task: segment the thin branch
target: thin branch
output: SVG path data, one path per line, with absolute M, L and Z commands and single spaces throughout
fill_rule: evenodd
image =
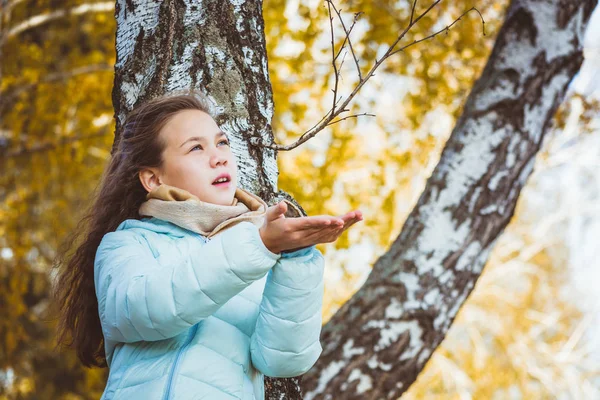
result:
M 414 16 L 414 14 L 416 7 L 417 0 L 414 0 L 412 6 L 410 19 L 409 24 L 410 26 L 413 22 Z
M 3 43 L 8 30 L 7 26 L 10 22 L 10 16 L 13 8 L 25 0 L 14 0 L 10 2 L 7 0 L 0 0 L 0 43 Z M 0 81 L 2 81 L 2 66 L 0 62 Z M 0 46 L 0 61 L 3 55 L 3 50 L 1 45 Z
M 59 19 L 68 15 L 79 15 L 91 12 L 103 12 L 114 11 L 115 6 L 115 2 L 101 2 L 103 3 L 84 4 L 68 9 L 57 10 L 46 14 L 38 15 L 33 16 L 8 30 L 8 32 L 1 38 L 0 45 L 1 46 L 15 36 L 29 29 L 31 29 L 46 23 Z
M 5 14 L 9 14 L 15 6 L 21 3 L 26 0 L 14 0 L 12 1 L 2 0 L 2 10 L 0 10 L 0 16 L 4 15 Z
M 329 126 L 344 120 L 350 118 L 352 118 L 357 117 L 362 115 L 365 116 L 370 116 L 374 117 L 377 115 L 368 113 L 364 113 L 351 115 L 328 123 L 326 126 Z
M 416 44 L 432 38 L 437 35 L 444 31 L 448 32 L 449 29 L 460 20 L 463 16 L 472 11 L 476 11 L 479 15 L 482 21 L 483 27 L 483 34 L 485 37 L 485 22 L 479 10 L 473 7 L 466 11 L 459 17 L 450 24 L 444 28 L 437 31 L 430 35 L 418 40 L 415 40 L 411 43 L 390 53 L 390 56 L 396 53 L 403 51 L 408 48 Z
M 389 54 L 400 40 L 402 40 L 411 28 L 415 25 L 433 9 L 436 5 L 440 3 L 441 0 L 437 0 L 428 7 L 428 8 L 415 19 L 414 20 L 411 16 L 411 20 L 408 25 L 405 29 L 388 49 L 385 54 L 381 61 L 382 61 L 389 56 Z M 376 66 L 378 66 L 376 59 Z M 416 6 L 416 3 L 413 4 Z
M 346 51 L 343 56 L 342 60 L 339 67 L 340 73 L 340 79 L 341 77 L 343 81 L 343 77 L 341 75 L 341 70 L 343 65 L 344 59 L 345 61 L 345 57 L 347 53 Z
M 329 13 L 329 18 L 331 34 L 331 41 L 332 59 L 333 59 L 332 63 L 334 71 L 335 79 L 334 87 L 333 92 L 333 105 L 331 111 L 331 115 L 335 115 L 335 110 L 336 104 L 339 75 L 336 63 L 335 46 L 335 41 L 333 25 L 333 18 L 331 15 L 331 2 L 328 1 Z
M 358 19 L 362 12 L 356 13 L 355 12 L 353 22 L 349 30 L 347 30 L 344 22 L 340 12 L 339 12 L 332 3 L 332 6 L 337 15 L 340 22 L 345 33 L 345 37 L 339 52 L 341 52 L 344 47 L 347 39 L 353 57 L 356 65 L 358 76 L 359 74 L 359 81 L 362 81 L 362 75 L 360 67 L 359 62 L 354 51 L 350 38 L 350 34 Z M 340 68 L 341 70 L 341 65 Z
M 343 49 L 344 49 L 346 41 L 350 42 L 349 37 L 349 36 L 358 20 L 358 17 L 363 14 L 363 12 L 359 12 L 354 14 L 354 17 L 353 22 L 349 30 L 347 31 L 343 41 L 341 46 L 336 57 L 337 58 Z
M 416 0 L 414 0 L 412 4 L 410 20 L 407 26 L 387 50 L 380 60 L 375 59 L 375 62 L 363 80 L 359 71 L 359 82 L 350 94 L 337 109 L 338 70 L 335 61 L 337 57 L 335 53 L 333 27 L 331 12 L 331 7 L 335 10 L 341 21 L 341 14 L 336 9 L 331 0 L 325 0 L 328 5 L 331 32 L 332 54 L 335 79 L 334 89 L 332 89 L 334 96 L 332 109 L 314 126 L 302 134 L 299 139 L 290 145 L 270 144 L 257 142 L 256 144 L 276 150 L 291 150 L 299 146 L 314 136 L 320 131 L 331 124 L 334 119 L 343 112 L 349 111 L 345 108 L 370 77 L 374 75 L 375 70 L 390 56 L 415 44 L 430 39 L 444 31 L 446 32 L 464 16 L 471 11 L 476 11 L 479 15 L 483 24 L 483 32 L 485 36 L 485 22 L 481 14 L 477 8 L 473 7 L 465 12 L 445 28 L 426 37 L 415 41 L 399 49 L 394 51 L 397 44 L 404 38 L 408 31 L 431 11 L 442 0 L 436 0 L 423 12 L 415 18 Z M 346 37 L 342 45 L 344 47 L 346 38 L 350 44 L 349 32 L 351 31 L 346 30 L 342 20 Z M 336 123 L 346 118 L 334 121 Z M 356 57 L 354 61 L 358 64 Z

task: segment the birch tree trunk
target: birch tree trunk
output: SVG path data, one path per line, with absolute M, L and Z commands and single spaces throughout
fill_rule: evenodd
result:
M 421 196 L 389 250 L 377 260 L 365 284 L 325 325 L 321 337 L 324 349 L 317 363 L 303 378 L 302 387 L 306 399 L 396 399 L 408 389 L 445 336 L 459 309 L 472 290 L 496 241 L 512 217 L 518 197 L 534 167 L 535 158 L 558 106 L 562 101 L 567 87 L 583 61 L 582 42 L 584 31 L 597 0 L 514 0 L 508 8 L 505 20 L 484 70 L 469 95 L 463 111 Z
M 387 253 L 378 260 L 364 286 L 335 315 L 324 327 L 322 338 L 324 350 L 317 365 L 302 377 L 283 379 L 265 378 L 266 399 L 301 399 L 300 382 L 307 399 L 396 398 L 409 387 L 444 337 L 458 310 L 471 291 L 495 242 L 511 218 L 520 191 L 532 170 L 535 157 L 553 115 L 582 60 L 581 42 L 584 29 L 597 0 L 524 0 L 513 2 L 486 67 L 468 99 L 465 108 L 419 201 Z M 113 93 L 116 123 L 115 148 L 126 115 L 138 103 L 175 89 L 202 88 L 221 108 L 216 122 L 230 134 L 232 151 L 237 155 L 241 187 L 254 192 L 271 205 L 284 198 L 296 202 L 287 194 L 277 190 L 277 165 L 275 152 L 257 143 L 273 143 L 271 124 L 273 103 L 267 65 L 261 2 L 249 1 L 131 1 L 117 0 L 115 12 L 117 23 L 115 79 Z
M 115 112 L 116 130 L 112 153 L 116 148 L 126 115 L 138 104 L 169 91 L 178 89 L 201 88 L 219 107 L 216 122 L 229 136 L 232 150 L 237 157 L 239 186 L 256 194 L 271 205 L 285 198 L 295 204 L 304 212 L 301 206 L 288 194 L 277 191 L 278 170 L 275 151 L 259 147 L 253 143 L 273 143 L 271 124 L 273 109 L 272 91 L 268 73 L 261 1 L 184 0 L 180 2 L 155 0 L 116 0 L 115 15 L 117 21 L 115 78 L 112 95 Z M 273 378 L 265 377 L 266 398 L 300 398 L 300 378 Z M 293 208 L 288 208 L 290 216 L 295 216 Z

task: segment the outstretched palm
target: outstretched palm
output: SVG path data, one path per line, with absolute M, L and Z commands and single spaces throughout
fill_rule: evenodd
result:
M 310 216 L 295 218 L 286 218 L 284 214 L 287 209 L 285 202 L 281 202 L 268 208 L 264 224 L 260 229 L 261 237 L 267 248 L 275 253 L 283 251 L 289 252 L 320 243 L 326 243 L 335 241 L 343 232 L 355 223 L 362 220 L 362 212 L 359 210 L 352 211 L 338 217 L 327 215 Z

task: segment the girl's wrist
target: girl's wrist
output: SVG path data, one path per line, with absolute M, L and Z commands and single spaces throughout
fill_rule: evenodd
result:
M 262 230 L 263 229 L 259 229 L 259 234 L 262 241 L 265 247 L 271 252 L 275 254 L 280 254 L 281 252 L 281 250 L 272 245 L 267 239 L 263 237 Z
M 291 253 L 308 247 L 310 246 L 302 246 L 304 247 L 299 247 L 291 249 L 283 250 L 282 253 Z

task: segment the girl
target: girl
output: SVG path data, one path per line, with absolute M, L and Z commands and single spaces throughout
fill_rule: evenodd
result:
M 60 273 L 56 293 L 61 312 L 58 341 L 73 345 L 83 365 L 109 366 L 109 375 L 102 399 L 264 399 L 263 376 L 290 377 L 302 375 L 314 365 L 322 351 L 319 339 L 322 321 L 323 257 L 314 245 L 335 241 L 344 230 L 363 218 L 359 210 L 337 217 L 326 215 L 286 219 L 287 201 L 269 207 L 259 196 L 237 187 L 237 165 L 226 134 L 215 123 L 209 102 L 200 92 L 186 94 L 170 94 L 143 104 L 129 114 L 118 146 L 105 171 L 92 209 L 78 224 L 79 229 L 87 223 L 88 234 Z

